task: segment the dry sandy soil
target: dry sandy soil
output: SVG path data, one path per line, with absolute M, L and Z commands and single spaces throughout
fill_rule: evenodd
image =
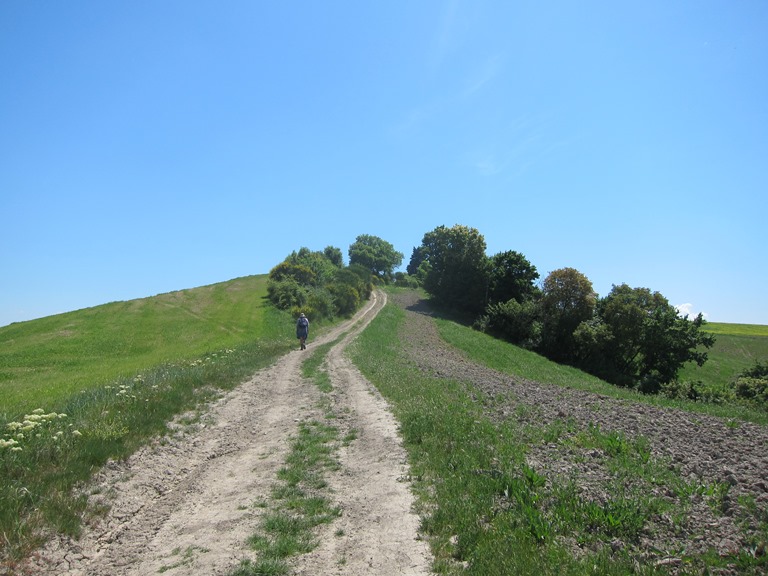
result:
M 321 543 L 313 552 L 298 558 L 293 565 L 295 574 L 384 575 L 429 573 L 430 559 L 426 542 L 418 538 L 419 519 L 412 511 L 412 496 L 407 482 L 406 455 L 400 443 L 395 422 L 384 400 L 344 356 L 344 349 L 384 305 L 387 296 L 378 292 L 364 309 L 352 319 L 315 340 L 307 351 L 293 351 L 209 407 L 201 424 L 177 427 L 176 432 L 135 453 L 125 462 L 110 462 L 88 489 L 94 501 L 102 500 L 110 506 L 110 512 L 76 541 L 64 539 L 54 541 L 29 565 L 29 574 L 109 576 L 139 576 L 162 573 L 174 576 L 227 574 L 244 559 L 255 559 L 246 542 L 255 531 L 264 508 L 253 504 L 267 500 L 301 421 L 324 418 L 320 403 L 324 394 L 301 376 L 301 362 L 315 346 L 343 337 L 330 351 L 326 366 L 334 390 L 330 395 L 334 413 L 342 415 L 340 426 L 357 431 L 357 438 L 348 446 L 339 448 L 340 471 L 327 474 L 333 503 L 341 508 L 343 514 L 317 538 Z

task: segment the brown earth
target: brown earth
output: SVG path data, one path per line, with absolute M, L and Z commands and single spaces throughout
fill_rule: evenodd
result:
M 77 541 L 63 539 L 52 542 L 30 566 L 31 573 L 106 576 L 141 575 L 162 572 L 172 575 L 225 574 L 245 558 L 255 558 L 245 542 L 256 530 L 262 509 L 253 503 L 267 500 L 299 422 L 324 415 L 319 402 L 331 400 L 340 428 L 357 431 L 357 439 L 339 451 L 341 471 L 328 474 L 334 503 L 342 509 L 342 516 L 318 535 L 319 547 L 295 561 L 294 573 L 356 575 L 429 574 L 430 558 L 426 543 L 420 538 L 409 485 L 406 457 L 386 403 L 343 354 L 347 345 L 377 313 L 387 298 L 380 293 L 353 319 L 313 342 L 313 346 L 345 336 L 330 351 L 326 365 L 334 391 L 327 396 L 300 376 L 300 362 L 308 352 L 292 352 L 210 406 L 201 424 L 177 427 L 176 432 L 144 448 L 124 462 L 111 462 L 89 486 L 92 501 L 108 503 L 111 511 Z M 421 371 L 463 381 L 495 400 L 487 405 L 487 415 L 498 421 L 511 418 L 538 425 L 563 421 L 579 430 L 595 424 L 605 431 L 619 431 L 628 438 L 647 437 L 654 460 L 668 463 L 690 484 L 727 486 L 722 503 L 716 510 L 704 496 L 693 496 L 681 519 L 660 515 L 647 526 L 639 542 L 612 541 L 603 545 L 628 551 L 641 564 L 655 564 L 675 572 L 683 554 L 697 554 L 711 548 L 724 555 L 735 553 L 762 554 L 758 520 L 768 518 L 768 431 L 765 427 L 625 401 L 508 376 L 473 363 L 440 339 L 427 307 L 414 293 L 401 293 L 392 299 L 407 312 L 401 336 L 406 350 Z M 611 490 L 605 455 L 597 449 L 578 453 L 562 443 L 540 444 L 527 455 L 529 465 L 547 477 L 575 480 L 583 498 L 604 502 Z M 577 543 L 564 541 L 577 554 L 583 552 Z

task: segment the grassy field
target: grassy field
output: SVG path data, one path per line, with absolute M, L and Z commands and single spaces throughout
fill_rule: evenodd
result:
M 708 351 L 708 361 L 701 367 L 694 365 L 684 366 L 679 375 L 680 380 L 686 381 L 700 381 L 709 386 L 721 386 L 728 385 L 739 374 L 746 369 L 754 366 L 757 361 L 768 364 L 768 326 L 739 324 L 708 323 L 705 327 L 707 331 L 712 332 L 716 337 L 715 345 Z
M 292 335 L 292 320 L 266 305 L 266 275 L 246 277 L 194 289 L 168 293 L 149 298 L 113 303 L 0 328 L 0 414 L 10 419 L 36 408 L 59 411 L 73 394 L 101 386 L 119 377 L 126 377 L 162 363 L 196 358 L 208 352 L 235 347 L 249 341 L 260 339 L 285 345 L 284 337 Z

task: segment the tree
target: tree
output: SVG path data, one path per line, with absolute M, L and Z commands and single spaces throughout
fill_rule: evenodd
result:
M 574 268 L 568 267 L 552 271 L 542 283 L 541 310 L 542 331 L 541 349 L 544 354 L 556 361 L 573 363 L 576 358 L 576 345 L 574 333 L 579 325 L 584 321 L 590 320 L 593 316 L 598 295 L 594 292 L 591 281 L 583 274 Z
M 486 247 L 484 238 L 476 229 L 460 225 L 456 225 L 451 228 L 440 226 L 424 235 L 420 249 L 420 253 L 423 258 L 417 269 L 425 273 L 423 288 L 444 304 L 475 315 L 485 308 L 488 284 L 488 259 L 485 253 Z
M 632 288 L 625 284 L 613 287 L 609 294 L 598 302 L 596 318 L 579 326 L 576 332 L 577 346 L 579 350 L 579 364 L 588 371 L 618 385 L 636 387 L 645 392 L 657 393 L 662 385 L 673 381 L 683 364 L 694 361 L 701 366 L 707 359 L 707 353 L 700 348 L 710 348 L 714 342 L 714 336 L 700 331 L 705 322 L 700 314 L 693 320 L 679 316 L 676 310 L 663 295 L 645 288 Z
M 488 300 L 492 303 L 503 303 L 513 299 L 520 303 L 532 297 L 536 292 L 535 282 L 539 277 L 537 270 L 523 255 L 515 251 L 506 251 L 494 255 L 490 260 L 490 272 Z
M 343 268 L 343 257 L 341 249 L 331 246 L 327 246 L 323 252 L 326 258 L 334 265 L 339 268 Z
M 409 275 L 416 276 L 421 265 L 426 259 L 427 255 L 425 254 L 425 250 L 423 246 L 414 247 L 412 253 L 409 263 L 406 269 L 406 271 Z
M 402 263 L 403 254 L 395 250 L 392 244 L 376 236 L 363 234 L 357 237 L 355 242 L 349 248 L 350 265 L 357 264 L 365 267 L 376 277 L 388 282 L 392 275 L 394 269 Z

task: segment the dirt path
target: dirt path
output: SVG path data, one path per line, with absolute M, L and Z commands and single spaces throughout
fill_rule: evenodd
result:
M 110 463 L 95 480 L 91 492 L 110 506 L 110 512 L 98 525 L 88 528 L 79 541 L 62 540 L 52 543 L 35 562 L 32 573 L 101 576 L 139 576 L 162 573 L 174 576 L 227 574 L 244 558 L 253 558 L 245 540 L 255 532 L 262 509 L 253 503 L 268 500 L 278 470 L 284 463 L 291 437 L 302 420 L 322 418 L 320 390 L 300 377 L 300 364 L 306 353 L 294 351 L 214 403 L 199 424 L 180 429 L 179 433 L 144 448 L 123 463 Z M 321 546 L 296 561 L 297 574 L 428 574 L 430 561 L 426 543 L 417 540 L 418 518 L 411 512 L 412 498 L 408 485 L 400 480 L 406 475 L 406 455 L 398 439 L 396 423 L 379 395 L 343 355 L 347 345 L 383 307 L 387 297 L 379 291 L 357 316 L 312 342 L 313 347 L 347 335 L 331 349 L 327 361 L 335 413 L 345 415 L 346 424 L 357 431 L 359 437 L 340 451 L 341 471 L 329 477 L 334 503 L 342 508 L 342 516 L 320 536 Z

